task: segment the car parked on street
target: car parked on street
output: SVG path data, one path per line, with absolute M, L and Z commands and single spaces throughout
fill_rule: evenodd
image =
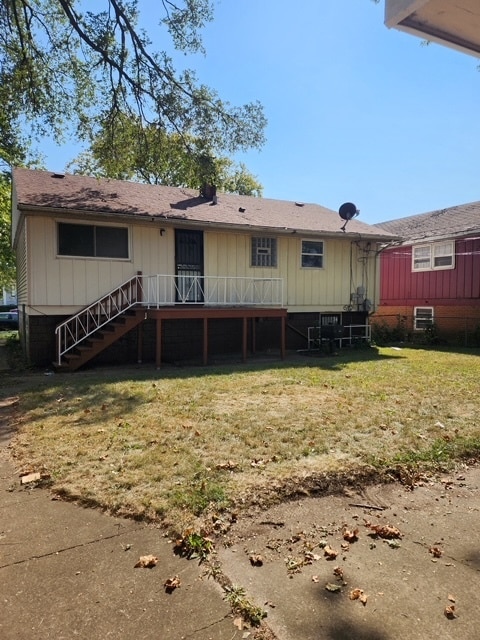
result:
M 18 311 L 17 309 L 13 309 L 5 312 L 0 312 L 0 330 L 17 330 L 19 326 Z

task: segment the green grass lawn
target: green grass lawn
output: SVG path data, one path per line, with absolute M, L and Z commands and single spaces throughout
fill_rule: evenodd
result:
M 113 512 L 157 519 L 178 529 L 206 520 L 224 509 L 241 510 L 255 504 L 268 504 L 299 492 L 319 490 L 333 480 L 350 481 L 400 468 L 410 470 L 440 467 L 466 456 L 475 457 L 480 453 L 480 402 L 479 395 L 480 349 L 466 351 L 375 348 L 345 351 L 332 357 L 289 357 L 286 361 L 221 367 L 155 370 L 148 368 L 97 370 L 45 377 L 33 388 L 28 384 L 20 394 L 19 413 L 20 428 L 12 449 L 22 471 L 40 471 L 49 476 L 54 491 L 102 506 Z

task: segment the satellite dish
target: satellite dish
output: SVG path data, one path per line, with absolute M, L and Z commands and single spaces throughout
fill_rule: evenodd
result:
M 341 218 L 346 221 L 341 228 L 342 231 L 345 231 L 345 228 L 349 220 L 358 215 L 361 212 L 357 209 L 356 205 L 350 202 L 346 202 L 340 206 L 339 210 L 339 214 Z

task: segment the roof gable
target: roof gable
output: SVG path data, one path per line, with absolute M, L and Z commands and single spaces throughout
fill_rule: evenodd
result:
M 215 204 L 199 195 L 195 190 L 114 180 L 67 174 L 56 174 L 52 172 L 13 168 L 13 184 L 18 208 L 22 210 L 59 210 L 64 214 L 73 213 L 96 214 L 123 217 L 169 220 L 205 226 L 250 229 L 346 236 L 361 236 L 381 241 L 392 239 L 391 233 L 355 219 L 348 222 L 345 233 L 341 229 L 343 222 L 336 212 L 316 204 L 294 202 L 219 193 Z

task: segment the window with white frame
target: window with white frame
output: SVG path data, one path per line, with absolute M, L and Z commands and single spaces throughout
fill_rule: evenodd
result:
M 301 266 L 305 268 L 323 268 L 324 264 L 324 245 L 323 241 L 312 241 L 302 240 L 301 251 Z
M 251 248 L 251 264 L 255 267 L 277 267 L 277 242 L 276 238 L 266 237 L 252 237 Z
M 455 246 L 453 241 L 445 241 L 447 242 L 430 243 L 430 244 L 414 246 L 412 250 L 412 271 L 418 271 L 437 270 L 454 268 L 455 264 L 454 257 L 454 248 Z
M 124 227 L 83 224 L 77 224 L 58 222 L 58 255 L 65 256 L 128 259 L 129 255 L 128 228 Z
M 434 311 L 433 307 L 414 307 L 414 330 L 424 330 L 432 326 L 434 322 Z

